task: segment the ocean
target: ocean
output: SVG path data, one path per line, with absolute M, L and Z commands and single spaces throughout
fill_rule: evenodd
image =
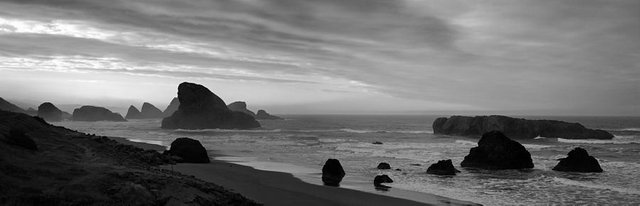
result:
M 430 124 L 439 116 L 417 115 L 288 115 L 285 120 L 275 120 L 261 121 L 263 128 L 252 130 L 222 130 L 218 129 L 196 130 L 160 130 L 160 120 L 132 120 L 128 122 L 60 122 L 55 124 L 80 131 L 99 135 L 125 137 L 131 140 L 168 146 L 177 137 L 188 137 L 200 140 L 206 148 L 219 155 L 217 159 L 250 166 L 257 169 L 286 172 L 312 184 L 321 184 L 320 177 L 322 165 L 329 158 L 339 159 L 347 174 L 340 186 L 365 191 L 394 196 L 393 192 L 377 191 L 373 189 L 372 180 L 375 175 L 387 173 L 395 182 L 388 184 L 393 190 L 410 191 L 415 194 L 426 193 L 488 205 L 546 205 L 550 204 L 627 205 L 640 205 L 640 117 L 524 117 L 528 119 L 551 119 L 581 123 L 587 127 L 607 130 L 616 136 L 611 140 L 579 140 L 548 138 L 541 137 L 529 140 L 517 140 L 531 153 L 535 167 L 530 170 L 509 170 L 495 171 L 461 168 L 459 164 L 472 147 L 476 146 L 479 138 L 439 135 L 434 135 Z M 574 147 L 584 147 L 590 154 L 598 159 L 605 173 L 571 173 L 551 171 L 552 167 Z M 455 167 L 463 172 L 455 176 L 447 177 L 425 174 L 428 166 L 442 159 L 452 159 Z M 391 164 L 392 170 L 379 170 L 375 168 L 381 161 Z M 384 144 L 371 144 L 377 140 Z

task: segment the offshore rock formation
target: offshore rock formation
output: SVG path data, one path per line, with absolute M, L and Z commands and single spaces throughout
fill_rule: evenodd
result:
M 63 112 L 50 102 L 46 102 L 41 104 L 38 108 L 37 115 L 38 116 L 49 122 L 53 122 L 62 121 L 63 117 L 62 118 Z
M 384 162 L 382 162 L 378 164 L 377 169 L 384 169 L 382 170 L 387 169 L 391 169 L 391 167 L 388 163 Z
M 23 109 L 11 103 L 0 97 L 0 110 L 14 112 L 22 113 L 26 114 L 27 112 Z
M 383 183 L 393 183 L 393 180 L 387 175 L 377 175 L 374 179 L 374 186 L 377 187 L 387 187 L 387 188 L 389 187 L 381 184 Z
M 140 119 L 141 114 L 140 112 L 135 106 L 131 105 L 130 106 L 128 109 L 127 113 L 125 117 L 127 119 Z
M 532 139 L 540 136 L 551 138 L 580 139 L 612 139 L 613 135 L 603 130 L 599 130 L 589 129 L 578 123 L 571 123 L 553 120 L 529 120 L 496 115 L 490 116 L 477 116 L 473 117 L 461 116 L 452 116 L 449 118 L 442 117 L 435 120 L 432 126 L 435 134 L 461 135 L 464 136 L 477 136 L 492 131 L 500 131 L 506 135 L 513 138 Z
M 159 109 L 153 105 L 147 102 L 144 102 L 140 112 L 141 112 L 141 118 L 146 119 L 156 119 L 163 118 L 163 112 Z
M 586 150 L 582 148 L 578 147 L 568 153 L 568 157 L 560 159 L 560 162 L 552 169 L 556 171 L 577 172 L 603 172 L 603 170 L 599 164 L 596 158 L 590 156 Z
M 88 106 L 82 106 L 82 107 L 75 109 L 72 115 L 73 121 L 126 121 L 120 114 L 112 112 L 107 109 L 102 107 Z
M 206 150 L 201 143 L 197 140 L 192 139 L 188 138 L 179 138 L 175 140 L 171 143 L 170 150 L 166 151 L 166 154 L 180 157 L 180 160 L 177 162 L 190 163 L 209 163 L 210 161 Z
M 451 159 L 447 159 L 449 160 L 441 160 L 436 163 L 431 165 L 427 170 L 426 173 L 430 174 L 443 175 L 456 175 L 456 173 L 460 172 L 459 170 L 455 169 L 455 168 L 452 163 Z
M 251 116 L 255 118 L 256 116 L 257 115 L 253 112 L 247 109 L 247 105 L 246 102 L 238 101 L 236 101 L 226 106 L 230 109 L 230 110 L 240 112 L 242 112 Z
M 178 110 L 170 116 L 163 119 L 161 127 L 167 129 L 213 129 L 217 128 L 226 129 L 247 129 L 260 127 L 260 124 L 251 116 L 241 112 L 230 111 L 224 101 L 205 87 L 201 85 L 192 83 L 184 82 L 179 85 L 178 90 L 178 97 L 180 104 Z
M 483 134 L 478 143 L 478 147 L 471 148 L 469 154 L 465 157 L 461 164 L 462 167 L 471 167 L 496 170 L 505 169 L 518 169 L 533 168 L 534 166 L 529 152 L 519 143 L 508 138 L 502 133 L 498 131 L 494 131 Z
M 322 169 L 322 180 L 325 185 L 330 186 L 339 186 L 339 184 L 345 175 L 345 172 L 342 166 L 339 161 L 340 160 L 334 159 L 328 159 L 325 163 Z
M 272 115 L 268 113 L 264 110 L 259 110 L 256 115 L 257 120 L 258 119 L 265 120 L 283 120 L 283 118 L 276 116 Z
M 178 110 L 180 103 L 178 98 L 176 97 L 174 98 L 173 98 L 169 105 L 167 107 L 163 112 L 163 117 L 167 117 L 171 116 L 174 112 Z

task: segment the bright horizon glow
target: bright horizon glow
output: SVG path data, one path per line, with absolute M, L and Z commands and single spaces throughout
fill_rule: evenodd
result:
M 640 116 L 640 13 L 640 2 L 633 0 L 602 1 L 598 0 L 573 1 L 495 0 L 481 2 L 465 0 L 268 0 L 254 1 L 240 0 L 218 1 L 189 0 L 177 2 L 169 0 L 147 1 L 116 1 L 80 0 L 61 3 L 45 1 L 0 1 L 0 97 L 17 101 L 20 106 L 35 106 L 47 100 L 57 105 L 93 105 L 109 107 L 121 112 L 131 105 L 138 107 L 148 101 L 162 110 L 176 94 L 178 84 L 186 81 L 205 85 L 228 103 L 245 100 L 252 110 L 263 109 L 276 114 L 327 114 L 446 113 L 536 115 L 587 115 Z

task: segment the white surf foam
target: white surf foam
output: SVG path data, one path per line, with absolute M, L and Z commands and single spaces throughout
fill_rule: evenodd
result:
M 597 184 L 588 182 L 584 182 L 567 179 L 566 178 L 554 177 L 553 180 L 562 184 L 576 186 L 595 189 L 605 189 L 622 193 L 630 194 L 635 195 L 640 195 L 640 191 L 636 189 L 627 188 L 623 188 L 606 185 Z

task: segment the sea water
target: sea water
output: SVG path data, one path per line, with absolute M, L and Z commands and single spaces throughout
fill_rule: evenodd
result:
M 342 183 L 343 187 L 372 192 L 372 178 L 379 174 L 387 174 L 395 181 L 388 186 L 398 189 L 427 193 L 489 205 L 595 204 L 600 205 L 640 205 L 640 117 L 525 117 L 529 119 L 553 119 L 581 123 L 587 127 L 607 130 L 616 136 L 611 140 L 582 140 L 547 138 L 541 137 L 529 140 L 519 140 L 531 154 L 535 167 L 529 170 L 509 170 L 495 171 L 460 168 L 459 164 L 472 147 L 477 146 L 478 137 L 464 137 L 433 134 L 431 125 L 437 116 L 349 115 L 292 115 L 283 120 L 260 121 L 262 128 L 251 130 L 224 130 L 218 129 L 196 130 L 160 130 L 160 120 L 134 120 L 127 122 L 61 122 L 56 124 L 84 132 L 108 136 L 124 137 L 132 140 L 168 146 L 177 137 L 188 137 L 200 140 L 208 150 L 224 155 L 215 158 L 264 170 L 288 172 L 305 181 L 318 185 L 322 166 L 328 157 L 339 159 L 347 174 Z M 571 173 L 551 171 L 557 162 L 575 147 L 582 147 L 598 159 L 605 173 Z M 447 177 L 425 174 L 429 165 L 444 159 L 451 159 L 456 167 L 463 172 L 455 176 Z M 375 167 L 381 162 L 387 162 L 392 166 L 392 170 L 379 170 Z M 382 144 L 371 144 L 379 140 Z

